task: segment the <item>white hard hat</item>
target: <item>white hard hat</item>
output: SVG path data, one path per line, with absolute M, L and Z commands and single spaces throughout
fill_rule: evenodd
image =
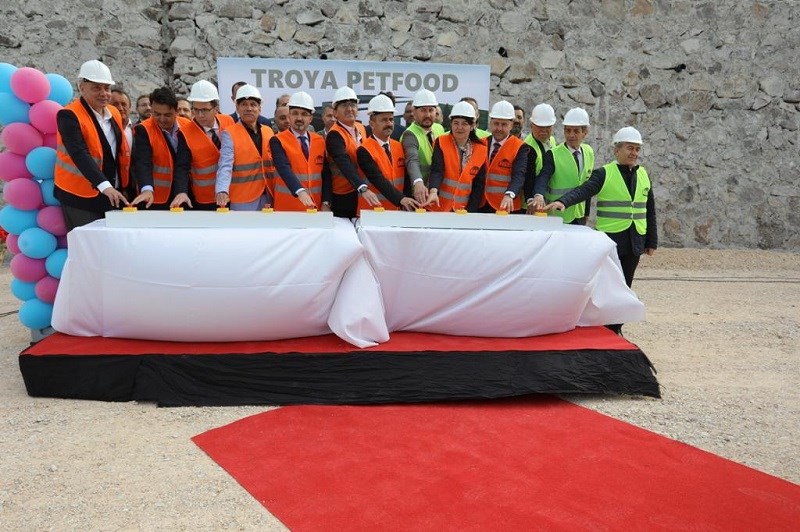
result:
M 395 106 L 389 97 L 383 94 L 379 94 L 370 100 L 367 110 L 368 114 L 389 112 L 394 113 L 395 111 Z
M 586 110 L 582 108 L 573 108 L 566 113 L 562 122 L 564 126 L 589 126 L 589 116 Z
M 642 138 L 640 132 L 636 129 L 632 127 L 628 126 L 629 127 L 624 127 L 617 131 L 613 137 L 612 141 L 614 145 L 615 144 L 625 142 L 642 145 Z
M 546 127 L 554 125 L 556 122 L 556 116 L 553 107 L 546 103 L 542 103 L 535 106 L 532 111 L 530 121 L 533 124 L 542 127 Z
M 501 100 L 493 105 L 491 109 L 489 114 L 489 118 L 515 120 L 515 111 L 513 106 L 509 101 Z
M 302 108 L 308 110 L 313 113 L 315 109 L 314 103 L 312 97 L 306 92 L 301 91 L 293 94 L 291 96 L 288 103 L 288 107 L 295 107 Z
M 260 102 L 262 99 L 260 92 L 257 88 L 249 84 L 246 84 L 239 87 L 236 94 L 236 99 L 237 103 L 240 99 L 245 99 L 249 98 L 256 99 Z
M 115 83 L 112 78 L 110 70 L 105 64 L 97 60 L 91 60 L 83 63 L 80 68 L 78 78 L 81 79 L 98 83 L 113 85 Z
M 333 100 L 332 104 L 335 106 L 338 103 L 344 101 L 358 101 L 358 98 L 354 90 L 349 87 L 345 86 L 341 87 L 335 91 Z
M 414 96 L 412 103 L 413 107 L 437 106 L 438 104 L 434 93 L 429 90 L 425 89 L 420 89 Z
M 190 102 L 208 102 L 217 101 L 220 99 L 216 86 L 207 80 L 200 80 L 192 85 L 190 93 L 187 99 Z
M 471 120 L 475 120 L 475 109 L 469 102 L 463 101 L 455 104 L 452 108 L 450 114 L 450 119 L 457 117 L 469 118 Z

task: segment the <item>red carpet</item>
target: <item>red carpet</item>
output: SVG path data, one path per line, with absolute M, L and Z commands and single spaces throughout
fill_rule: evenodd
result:
M 796 530 L 800 521 L 800 486 L 796 485 L 561 400 L 528 398 L 496 401 L 402 406 L 294 406 L 263 413 L 196 436 L 193 440 L 291 530 L 517 530 Z

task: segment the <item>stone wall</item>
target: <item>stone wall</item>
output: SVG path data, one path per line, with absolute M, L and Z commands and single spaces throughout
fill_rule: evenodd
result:
M 610 137 L 619 126 L 634 125 L 645 135 L 644 161 L 654 182 L 662 245 L 800 249 L 800 158 L 797 154 L 800 101 L 800 68 L 796 50 L 800 44 L 800 12 L 794 0 L 777 1 L 729 0 L 705 1 L 673 0 L 478 1 L 276 0 L 39 0 L 7 0 L 0 10 L 0 60 L 73 76 L 82 61 L 97 57 L 109 64 L 116 78 L 134 95 L 168 82 L 181 92 L 199 78 L 214 78 L 216 56 L 237 56 L 485 63 L 491 66 L 492 102 L 503 97 L 528 109 L 540 101 L 550 102 L 560 115 L 576 104 L 588 109 L 593 123 L 589 138 L 601 162 L 610 158 Z

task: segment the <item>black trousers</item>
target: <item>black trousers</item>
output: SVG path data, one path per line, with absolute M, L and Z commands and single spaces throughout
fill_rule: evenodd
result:
M 62 210 L 66 226 L 68 232 L 77 227 L 89 224 L 94 221 L 105 217 L 105 213 L 103 212 L 90 211 L 62 204 Z
M 355 191 L 347 194 L 333 194 L 331 208 L 334 216 L 344 218 L 354 218 L 357 216 L 358 204 L 358 193 Z
M 641 256 L 632 253 L 618 254 L 621 265 L 626 284 L 629 288 L 632 287 L 633 278 Z M 616 333 L 621 335 L 622 324 L 611 324 L 606 326 Z

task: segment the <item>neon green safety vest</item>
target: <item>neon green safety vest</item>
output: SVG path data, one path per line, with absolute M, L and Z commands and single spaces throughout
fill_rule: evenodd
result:
M 414 121 L 402 134 L 400 140 L 401 144 L 405 135 L 410 132 L 416 137 L 418 144 L 418 151 L 421 175 L 426 186 L 429 177 L 433 151 L 433 147 L 429 142 L 425 130 Z M 434 122 L 431 128 L 434 140 L 444 133 L 444 129 L 442 125 Z
M 554 172 L 548 183 L 548 187 L 545 193 L 545 198 L 548 203 L 555 201 L 568 192 L 585 182 L 591 174 L 594 164 L 594 151 L 588 144 L 581 144 L 584 168 L 580 175 L 571 150 L 564 142 L 551 150 L 554 162 Z M 563 211 L 554 210 L 547 213 L 552 216 L 561 216 L 566 224 L 585 216 L 585 207 L 584 202 L 567 208 Z
M 528 134 L 524 141 L 527 144 L 533 148 L 537 155 L 535 170 L 534 176 L 539 174 L 543 166 L 543 152 L 542 152 L 538 142 L 534 138 L 532 134 Z M 552 135 L 549 140 L 550 145 L 551 149 L 556 146 L 556 140 Z
M 492 135 L 490 132 L 476 127 L 475 132 L 477 137 L 480 138 L 486 138 Z
M 647 227 L 646 210 L 647 200 L 651 185 L 648 174 L 644 168 L 640 166 L 636 173 L 636 185 L 633 199 L 615 161 L 604 166 L 605 172 L 605 180 L 603 186 L 597 195 L 597 210 L 596 229 L 608 233 L 615 233 L 624 231 L 634 224 L 636 231 L 641 235 L 646 234 Z

